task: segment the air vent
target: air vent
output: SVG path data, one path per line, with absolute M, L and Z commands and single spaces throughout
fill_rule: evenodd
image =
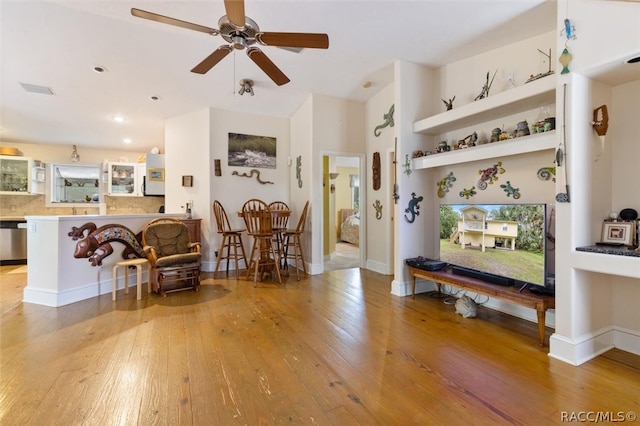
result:
M 25 91 L 33 93 L 50 95 L 54 95 L 54 93 L 52 89 L 48 87 L 30 84 L 24 83 L 20 83 L 20 84 L 23 88 Z
M 305 49 L 301 47 L 277 46 L 281 49 L 295 53 L 299 53 L 303 51 Z

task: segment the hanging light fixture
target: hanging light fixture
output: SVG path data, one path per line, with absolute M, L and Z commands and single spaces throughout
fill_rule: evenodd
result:
M 80 161 L 80 157 L 77 151 L 77 149 L 76 145 L 73 145 L 73 148 L 72 153 L 70 159 L 73 163 L 76 163 Z
M 254 93 L 252 88 L 254 84 L 253 80 L 249 79 L 243 79 L 239 81 L 240 85 L 240 89 L 239 89 L 237 94 L 242 95 L 245 93 L 250 93 L 254 97 Z

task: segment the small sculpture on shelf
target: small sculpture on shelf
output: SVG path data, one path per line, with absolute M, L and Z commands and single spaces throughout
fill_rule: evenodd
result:
M 500 134 L 502 133 L 502 129 L 498 127 L 497 127 L 493 129 L 491 133 L 490 143 L 496 142 L 500 140 Z
M 491 87 L 497 72 L 497 69 L 490 81 L 489 79 L 490 73 L 491 72 L 487 72 L 486 77 L 486 81 L 482 88 L 482 90 L 480 94 L 474 99 L 476 101 L 484 98 L 489 96 L 489 91 Z
M 538 79 L 554 74 L 554 71 L 551 70 L 551 49 L 549 49 L 549 53 L 548 54 L 544 52 L 537 48 L 538 52 L 539 52 L 545 56 L 548 63 L 548 71 L 544 73 L 540 73 L 535 75 L 530 75 L 529 79 L 525 82 L 525 84 Z
M 521 137 L 525 136 L 530 135 L 530 132 L 527 120 L 523 120 L 523 121 L 517 123 L 515 137 Z
M 453 109 L 453 102 L 455 99 L 455 95 L 452 99 L 451 97 L 448 101 L 445 101 L 443 98 L 442 100 L 446 107 L 447 112 L 448 111 Z
M 438 145 L 436 149 L 436 152 L 440 153 L 445 152 L 447 152 L 451 150 L 451 148 L 448 144 L 447 141 L 441 141 Z
M 461 149 L 475 146 L 477 142 L 478 138 L 477 132 L 473 132 L 473 133 L 458 141 L 458 143 L 456 147 L 456 149 Z

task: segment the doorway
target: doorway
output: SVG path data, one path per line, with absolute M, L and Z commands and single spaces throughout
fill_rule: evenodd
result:
M 324 170 L 324 194 L 323 199 L 324 233 L 324 243 L 323 271 L 328 271 L 361 267 L 362 257 L 363 235 L 360 216 L 361 196 L 364 190 L 361 186 L 361 161 L 359 156 L 339 155 L 328 155 L 323 158 Z

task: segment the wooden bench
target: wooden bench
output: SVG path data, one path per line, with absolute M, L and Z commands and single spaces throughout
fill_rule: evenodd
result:
M 517 287 L 510 287 L 493 284 L 477 279 L 460 275 L 456 275 L 447 270 L 435 271 L 428 271 L 409 266 L 409 270 L 412 277 L 412 298 L 415 298 L 416 277 L 436 283 L 440 294 L 441 289 L 441 285 L 446 285 L 467 290 L 490 297 L 534 309 L 536 310 L 540 345 L 544 347 L 545 341 L 545 319 L 547 309 L 555 309 L 555 297 L 553 296 L 535 294 L 526 289 L 521 292 Z

